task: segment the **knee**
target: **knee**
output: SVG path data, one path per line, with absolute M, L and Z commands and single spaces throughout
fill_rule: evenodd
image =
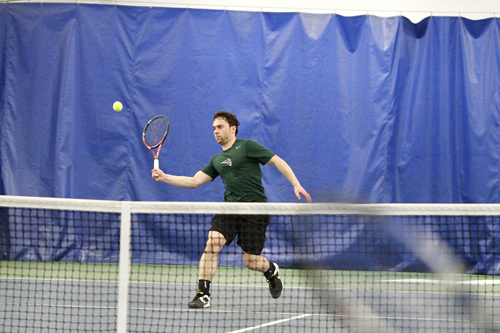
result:
M 257 256 L 247 255 L 243 255 L 243 261 L 246 267 L 254 271 L 259 270 L 260 266 L 259 257 Z
M 203 252 L 207 253 L 211 253 L 218 254 L 221 250 L 224 243 L 219 239 L 217 238 L 209 238 L 206 244 L 205 251 Z
M 254 260 L 251 260 L 251 259 L 244 256 L 243 259 L 243 261 L 246 267 L 252 270 L 254 270 L 255 266 L 255 264 Z

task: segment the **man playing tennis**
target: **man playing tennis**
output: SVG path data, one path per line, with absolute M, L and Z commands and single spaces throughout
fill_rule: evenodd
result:
M 214 156 L 206 167 L 196 173 L 193 177 L 177 176 L 166 174 L 159 169 L 152 169 L 152 178 L 157 181 L 184 188 L 195 188 L 213 180 L 220 175 L 225 186 L 224 201 L 229 202 L 268 202 L 262 183 L 262 175 L 259 163 L 263 165 L 268 164 L 275 166 L 293 185 L 295 194 L 299 200 L 301 194 L 305 196 L 307 202 L 311 202 L 311 198 L 301 185 L 289 165 L 282 159 L 255 141 L 236 139 L 239 123 L 236 116 L 226 111 L 219 111 L 213 115 L 213 129 L 216 141 L 222 146 L 223 152 Z M 271 295 L 275 299 L 280 297 L 283 289 L 283 284 L 279 275 L 279 266 L 260 255 L 263 249 L 266 235 L 266 229 L 269 223 L 269 216 L 263 215 L 222 215 L 218 214 L 213 217 L 206 246 L 200 261 L 198 290 L 194 299 L 187 305 L 191 308 L 205 308 L 210 306 L 210 283 L 215 274 L 217 267 L 217 257 L 224 245 L 229 245 L 238 234 L 237 244 L 242 248 L 244 264 L 251 270 L 263 272 L 268 282 Z M 160 176 L 155 179 L 155 174 Z

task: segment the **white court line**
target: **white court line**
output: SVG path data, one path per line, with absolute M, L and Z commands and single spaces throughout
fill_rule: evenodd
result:
M 3 304 L 7 305 L 14 306 L 49 307 L 73 308 L 96 309 L 117 309 L 117 306 L 109 306 L 87 305 L 58 304 L 42 303 L 15 303 L 12 302 Z M 204 312 L 195 309 L 181 308 L 167 308 L 135 307 L 130 307 L 130 310 L 148 311 L 159 312 Z M 211 309 L 206 312 L 217 313 L 240 313 L 240 311 L 230 310 L 219 310 Z M 272 312 L 273 314 L 278 315 L 295 315 L 298 313 L 288 312 Z M 249 313 L 260 314 L 267 314 L 270 312 L 262 311 L 249 312 Z M 330 314 L 316 314 L 314 315 L 321 316 L 337 316 Z M 296 317 L 306 316 L 310 316 L 314 314 L 302 314 Z
M 234 331 L 228 332 L 226 333 L 237 333 L 249 331 L 257 329 L 264 327 L 275 325 L 280 323 L 294 320 L 299 319 L 305 317 L 312 316 L 312 314 L 304 314 L 302 315 L 293 317 L 276 321 L 271 322 L 264 324 L 259 325 L 246 328 Z
M 357 315 L 352 318 L 370 319 L 374 318 L 388 320 L 415 320 L 429 322 L 463 322 L 463 319 L 457 318 L 435 318 L 419 317 L 397 316 L 371 316 Z M 318 314 L 304 314 L 289 318 L 256 326 L 242 329 L 236 331 L 226 332 L 229 333 L 236 333 L 249 331 L 268 326 L 309 316 L 332 317 L 337 317 L 341 318 L 342 316 L 338 314 L 326 313 Z M 41 306 L 44 307 L 79 308 L 86 309 L 117 309 L 117 306 L 86 306 L 80 305 L 58 304 L 31 303 L 27 304 L 5 303 L 5 305 L 30 306 L 37 307 Z M 205 312 L 193 309 L 177 308 L 155 308 L 131 307 L 130 310 L 156 311 L 167 312 Z M 211 309 L 206 312 L 225 313 L 240 313 L 239 311 L 217 310 Z M 284 313 L 278 312 L 273 314 L 289 315 L 292 313 Z M 261 313 L 270 313 L 266 312 L 257 311 L 256 314 Z M 494 323 L 500 323 L 500 320 L 494 320 Z
M 32 277 L 23 278 L 15 277 L 1 277 L 0 275 L 0 280 L 13 280 L 17 281 L 17 280 L 21 281 L 28 280 L 45 281 L 64 282 L 74 282 L 85 283 L 94 282 L 113 283 L 118 284 L 118 280 L 113 280 L 81 279 L 70 279 L 50 278 L 46 278 L 40 277 L 42 278 Z
M 458 281 L 442 280 L 424 279 L 396 279 L 392 280 L 380 280 L 380 282 L 388 282 L 407 283 L 411 283 L 434 284 L 455 284 L 472 285 L 470 286 L 477 285 L 493 285 L 500 284 L 500 280 L 480 280 Z

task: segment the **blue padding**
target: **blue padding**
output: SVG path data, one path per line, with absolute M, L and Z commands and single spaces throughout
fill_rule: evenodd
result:
M 500 217 L 432 216 L 405 217 L 313 216 L 272 216 L 265 247 L 262 254 L 282 267 L 293 268 L 308 266 L 340 270 L 429 271 L 431 267 L 425 258 L 419 258 L 420 252 L 437 244 L 438 240 L 446 244 L 447 249 L 440 246 L 436 257 L 448 251 L 462 261 L 468 273 L 500 275 L 500 252 L 498 248 Z M 112 214 L 46 210 L 4 209 L 0 212 L 1 232 L 0 260 L 118 263 L 119 257 L 120 227 L 119 214 Z M 134 214 L 132 218 L 131 239 L 131 261 L 138 264 L 198 265 L 206 243 L 211 216 L 178 214 L 174 215 L 144 214 Z M 219 266 L 243 266 L 241 251 L 235 243 L 225 247 L 219 256 Z
M 500 203 L 499 177 L 500 111 L 500 21 L 493 19 L 476 21 L 455 17 L 430 17 L 415 25 L 403 17 L 384 18 L 366 15 L 355 17 L 322 14 L 270 13 L 76 4 L 9 3 L 0 7 L 0 194 L 16 195 L 146 201 L 222 201 L 223 186 L 219 179 L 196 190 L 179 189 L 152 181 L 153 156 L 141 142 L 142 129 L 149 119 L 160 113 L 170 118 L 171 130 L 159 158 L 162 170 L 175 175 L 195 175 L 220 149 L 211 132 L 212 114 L 222 108 L 238 115 L 241 124 L 238 137 L 256 140 L 286 160 L 316 202 L 359 200 L 365 202 Z M 296 201 L 291 185 L 274 167 L 263 166 L 264 183 L 270 202 Z M 489 257 L 477 259 L 487 272 L 495 265 Z M 111 105 L 118 99 L 125 106 L 122 112 L 114 112 Z M 478 240 L 481 246 L 496 246 L 493 238 Z M 44 255 L 28 249 L 35 259 Z

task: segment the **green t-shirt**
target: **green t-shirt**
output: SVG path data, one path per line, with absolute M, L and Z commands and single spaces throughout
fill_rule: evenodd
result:
M 259 163 L 263 165 L 267 163 L 275 154 L 256 142 L 251 140 L 241 140 L 237 139 L 232 147 L 221 153 L 213 156 L 209 164 L 201 170 L 213 179 L 220 175 L 225 186 L 224 201 L 229 202 L 267 202 L 267 198 L 262 183 L 262 175 Z

